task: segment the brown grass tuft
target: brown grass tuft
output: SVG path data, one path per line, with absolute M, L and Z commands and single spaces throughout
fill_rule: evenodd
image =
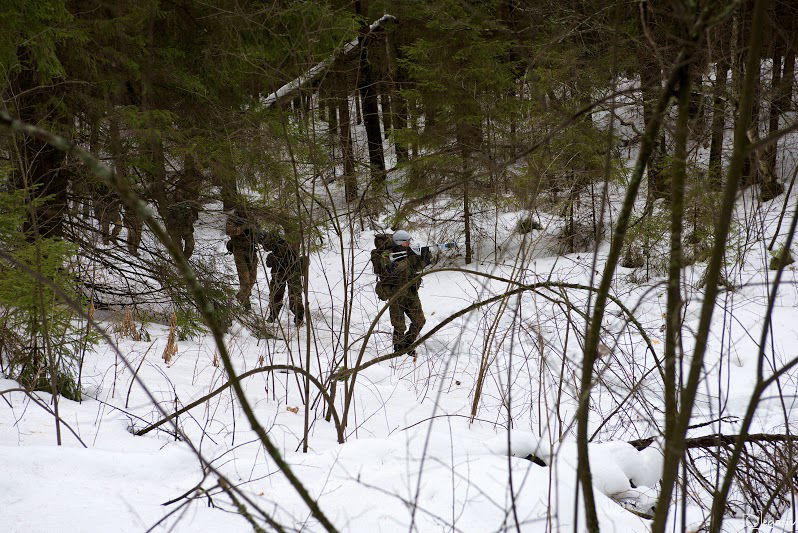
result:
M 177 334 L 176 315 L 173 311 L 170 321 L 170 326 L 167 344 L 162 355 L 162 357 L 167 366 L 170 366 L 173 358 L 178 353 L 177 338 Z
M 132 309 L 125 306 L 121 320 L 115 325 L 114 330 L 120 337 L 128 337 L 136 341 L 141 341 L 141 335 L 135 323 Z M 94 310 L 93 303 L 89 310 L 90 315 L 93 315 Z

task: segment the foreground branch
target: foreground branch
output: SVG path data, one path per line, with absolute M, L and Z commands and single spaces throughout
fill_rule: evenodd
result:
M 239 381 L 259 373 L 266 372 L 284 370 L 298 373 L 309 379 L 318 389 L 323 396 L 332 414 L 336 428 L 339 443 L 343 443 L 344 438 L 343 431 L 340 420 L 332 399 L 322 383 L 305 369 L 291 365 L 280 364 L 255 368 L 236 377 Z M 199 405 L 204 403 L 231 387 L 233 381 L 229 381 L 211 392 L 156 422 L 136 432 L 136 436 L 142 436 Z
M 361 364 L 366 345 L 382 315 L 404 287 L 397 291 L 395 296 L 385 303 L 383 307 L 374 318 L 371 325 L 364 338 L 358 358 L 353 368 L 342 368 L 333 373 L 333 379 L 343 380 L 360 372 L 373 365 L 402 356 L 425 342 L 444 327 L 458 318 L 487 305 L 526 291 L 536 292 L 540 289 L 573 289 L 594 292 L 599 290 L 593 286 L 565 282 L 547 281 L 530 284 L 524 284 L 517 281 L 473 270 L 456 268 L 441 268 L 427 271 L 409 281 L 405 287 L 409 286 L 422 277 L 431 274 L 441 272 L 459 272 L 483 277 L 493 280 L 516 285 L 516 288 L 484 300 L 479 301 L 450 315 L 409 346 L 401 350 L 377 357 Z M 612 295 L 606 297 L 618 306 L 640 333 L 648 348 L 655 358 L 657 365 L 660 366 L 650 338 L 634 315 L 622 302 Z M 355 385 L 350 384 L 350 389 Z

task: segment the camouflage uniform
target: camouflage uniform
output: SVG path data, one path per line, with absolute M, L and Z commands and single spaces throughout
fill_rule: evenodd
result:
M 106 187 L 102 187 L 97 190 L 97 194 L 94 199 L 94 214 L 100 224 L 100 230 L 104 244 L 115 243 L 122 229 L 121 210 L 121 202 L 117 196 Z
M 195 245 L 194 232 L 194 225 L 198 218 L 198 209 L 195 201 L 185 200 L 180 200 L 168 208 L 168 213 L 170 217 L 170 226 L 173 230 L 173 234 L 178 238 L 178 244 L 182 244 L 183 253 L 186 259 L 190 258 L 193 254 Z
M 294 321 L 297 326 L 301 325 L 304 319 L 304 312 L 302 278 L 304 267 L 304 262 L 297 252 L 293 249 L 285 239 L 273 232 L 267 232 L 260 237 L 260 242 L 266 251 L 271 251 L 266 259 L 266 266 L 271 269 L 271 278 L 269 283 L 270 293 L 269 301 L 270 311 L 268 321 L 276 320 L 283 305 L 285 291 L 287 285 L 289 297 L 289 306 L 294 316 Z
M 389 309 L 391 323 L 394 329 L 393 334 L 394 351 L 399 351 L 408 347 L 416 340 L 426 321 L 418 292 L 421 282 L 420 278 L 409 286 L 402 290 L 398 297 L 390 304 Z M 391 299 L 399 289 L 418 274 L 426 265 L 425 260 L 408 248 L 396 245 L 392 247 L 392 251 L 406 251 L 408 256 L 394 263 L 390 283 L 386 285 Z M 410 319 L 410 327 L 405 331 L 405 315 Z M 408 354 L 415 355 L 414 349 Z
M 133 210 L 126 207 L 122 218 L 124 226 L 127 230 L 127 248 L 130 253 L 135 256 L 139 256 L 139 248 L 141 240 L 143 226 L 143 222 L 139 215 Z
M 257 265 L 256 232 L 253 226 L 249 223 L 247 215 L 243 211 L 237 210 L 227 218 L 226 233 L 230 238 L 226 245 L 229 253 L 233 253 L 239 281 L 239 290 L 236 294 L 236 298 L 246 310 L 250 308 L 249 298 L 257 277 Z

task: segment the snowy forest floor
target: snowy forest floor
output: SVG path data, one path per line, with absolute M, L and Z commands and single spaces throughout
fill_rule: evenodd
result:
M 334 424 L 325 421 L 320 398 L 312 406 L 308 453 L 302 453 L 304 384 L 298 376 L 279 372 L 255 374 L 242 383 L 259 419 L 292 468 L 334 524 L 342 531 L 566 531 L 585 523 L 576 502 L 574 422 L 587 291 L 553 286 L 485 306 L 447 324 L 419 349 L 417 361 L 406 356 L 369 367 L 358 378 L 345 444 L 338 444 Z M 63 446 L 56 446 L 54 417 L 22 392 L 5 392 L 0 407 L 0 531 L 145 531 L 151 528 L 178 531 L 251 531 L 251 526 L 218 490 L 166 505 L 199 485 L 213 487 L 192 450 L 168 431 L 157 430 L 140 437 L 131 434 L 162 417 L 113 348 L 103 342 L 87 355 L 83 372 L 84 401 L 60 400 Z M 647 512 L 655 501 L 661 458 L 657 442 L 640 452 L 626 442 L 658 435 L 663 422 L 662 382 L 647 341 L 618 304 L 609 305 L 593 397 L 591 460 L 602 531 L 646 531 L 650 522 L 627 509 Z M 729 248 L 727 277 L 737 288 L 722 291 L 715 311 L 705 371 L 696 406 L 690 436 L 737 432 L 737 420 L 746 410 L 756 374 L 758 342 L 772 278 L 767 247 L 784 203 L 783 196 L 761 206 L 746 193 L 739 199 L 738 225 Z M 246 421 L 230 389 L 178 418 L 178 424 L 202 455 L 288 530 L 318 531 L 322 529 L 269 457 Z M 178 342 L 178 353 L 168 365 L 161 358 L 169 334 L 166 326 L 148 322 L 150 342 L 118 338 L 118 349 L 168 413 L 206 394 L 227 381 L 209 335 Z M 513 230 L 523 213 L 502 213 L 497 220 L 497 245 L 484 248 L 468 268 L 527 283 L 544 281 L 596 286 L 608 245 L 603 242 L 594 268 L 591 252 L 555 256 L 535 244 L 549 229 L 533 232 L 522 247 L 535 249 L 534 258 L 516 262 L 522 239 Z M 327 379 L 332 358 L 340 357 L 342 342 L 343 263 L 338 243 L 331 233 L 310 264 L 311 365 L 315 375 Z M 426 275 L 420 292 L 427 318 L 425 333 L 458 310 L 508 289 L 508 283 L 450 270 Z M 239 373 L 270 363 L 306 364 L 306 332 L 295 330 L 286 308 L 281 317 L 285 339 L 259 339 L 237 322 L 225 339 Z M 660 276 L 641 281 L 640 273 L 619 267 L 612 294 L 634 314 L 658 356 L 662 354 L 666 288 Z M 798 287 L 794 265 L 786 268 L 772 320 L 773 342 L 766 352 L 766 374 L 795 357 L 798 344 Z M 350 331 L 353 358 L 382 303 L 375 298 L 369 257 L 373 232 L 355 235 L 353 310 Z M 761 402 L 752 432 L 796 432 L 796 370 L 785 374 Z M 700 284 L 704 263 L 684 268 L 684 350 L 688 357 L 702 299 Z M 223 222 L 220 214 L 201 219 L 198 249 L 209 256 L 223 250 Z M 692 487 L 685 508 L 688 529 L 701 526 L 711 494 Z M 386 312 L 368 343 L 365 360 L 391 352 L 390 324 Z M 268 298 L 263 268 L 253 295 L 254 311 L 263 315 Z M 470 419 L 480 368 L 486 368 L 475 419 Z M 711 480 L 718 465 L 699 457 L 695 462 Z M 748 527 L 743 515 L 724 524 L 728 531 L 743 531 Z M 413 232 L 418 243 L 438 236 L 420 226 Z M 38 403 L 51 406 L 50 395 L 36 391 Z M 19 387 L 14 381 L 0 380 L 0 391 Z M 548 463 L 546 468 L 526 459 L 531 454 Z M 794 192 L 786 211 L 792 213 L 797 198 Z M 111 332 L 117 317 L 102 322 Z M 491 252 L 501 244 L 500 261 Z M 676 504 L 672 517 L 682 517 Z

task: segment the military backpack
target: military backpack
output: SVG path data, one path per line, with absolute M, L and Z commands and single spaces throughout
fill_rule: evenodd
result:
M 392 265 L 390 257 L 393 244 L 393 240 L 391 234 L 376 234 L 374 238 L 374 244 L 375 248 L 371 251 L 371 261 L 374 273 L 377 277 L 377 281 L 375 287 L 375 291 L 379 299 L 386 302 L 390 297 L 393 290 L 397 284 L 398 279 L 392 272 Z

